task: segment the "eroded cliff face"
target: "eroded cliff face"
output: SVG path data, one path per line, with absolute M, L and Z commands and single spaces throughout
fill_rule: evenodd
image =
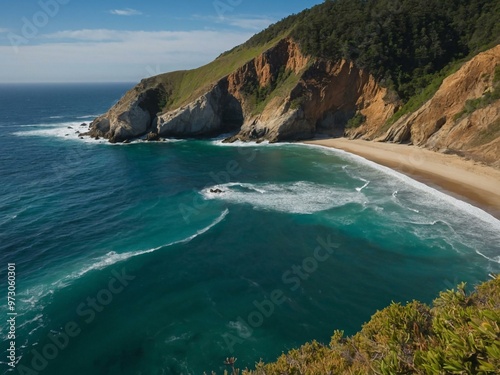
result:
M 393 115 L 397 107 L 397 102 L 390 101 L 387 94 L 387 89 L 381 87 L 371 75 L 355 66 L 352 62 L 342 61 L 335 63 L 324 61 L 318 61 L 305 73 L 299 85 L 294 91 L 293 95 L 299 98 L 308 98 L 304 102 L 303 106 L 307 119 L 317 124 L 317 131 L 335 136 L 340 136 L 344 135 L 346 124 L 355 114 L 363 116 L 365 122 L 376 128 L 385 123 L 388 118 Z
M 88 135 L 107 138 L 112 142 L 120 142 L 148 134 L 149 139 L 160 137 L 197 137 L 210 136 L 236 130 L 237 134 L 227 141 L 241 140 L 272 141 L 308 139 L 319 133 L 334 135 L 343 135 L 347 121 L 357 113 L 363 114 L 367 121 L 378 126 L 394 113 L 395 104 L 386 100 L 386 90 L 380 87 L 369 74 L 344 61 L 334 63 L 305 56 L 291 38 L 285 38 L 274 46 L 205 89 L 204 94 L 184 106 L 161 113 L 162 105 L 173 94 L 172 89 L 154 79 L 143 80 L 140 84 L 126 94 L 109 112 L 93 121 Z
M 100 137 L 109 139 L 112 142 L 121 142 L 132 139 L 145 134 L 150 130 L 152 122 L 158 112 L 161 99 L 165 94 L 165 88 L 159 85 L 153 85 L 152 80 L 144 80 L 131 90 L 122 98 L 105 114 L 97 118 L 91 123 L 89 132 L 83 135 L 88 135 L 92 137 Z
M 272 85 L 274 80 L 279 79 L 280 69 L 296 76 L 296 82 L 289 80 L 294 84 L 267 102 L 263 109 L 257 113 L 247 110 L 244 123 L 239 133 L 228 139 L 228 141 L 241 140 L 245 141 L 252 140 L 259 141 L 268 140 L 272 142 L 291 140 L 307 139 L 319 134 L 342 136 L 349 120 L 358 113 L 375 126 L 381 126 L 396 110 L 396 103 L 389 101 L 385 89 L 378 85 L 373 77 L 353 64 L 343 60 L 335 63 L 320 59 L 312 59 L 302 54 L 298 45 L 292 40 L 286 40 L 270 51 L 236 72 L 229 77 L 230 92 L 243 103 L 249 99 L 245 92 L 245 85 L 252 80 L 258 82 L 260 88 Z M 275 90 L 280 90 L 279 85 Z M 244 104 L 243 108 L 249 108 Z
M 436 94 L 418 110 L 401 118 L 378 140 L 401 143 L 412 143 L 432 150 L 449 153 L 454 153 L 495 166 L 500 168 L 500 100 L 485 101 L 487 97 L 496 90 L 500 90 L 500 85 L 495 77 L 500 68 L 500 45 L 479 54 L 461 67 L 458 71 L 445 79 Z M 483 104 L 476 105 L 478 109 L 472 109 L 474 100 L 478 102 L 482 100 Z
M 187 105 L 177 109 L 160 115 L 154 120 L 152 132 L 164 137 L 199 137 L 215 135 L 233 130 L 239 127 L 243 121 L 243 115 L 241 105 L 228 91 L 227 80 L 223 79 L 213 86 L 210 90 L 200 97 Z
M 374 77 L 351 62 L 313 59 L 303 54 L 297 44 L 291 38 L 285 38 L 263 53 L 237 68 L 230 74 L 204 88 L 194 90 L 203 94 L 179 108 L 163 111 L 165 104 L 176 94 L 174 85 L 169 85 L 168 80 L 146 79 L 130 91 L 104 115 L 99 117 L 92 122 L 88 136 L 108 138 L 111 142 L 120 142 L 143 136 L 153 141 L 161 137 L 205 137 L 234 132 L 226 141 L 268 141 L 273 142 L 308 139 L 320 134 L 337 137 L 343 136 L 388 142 L 409 143 L 443 152 L 460 154 L 500 168 L 500 100 L 493 100 L 470 109 L 471 100 L 481 100 L 495 90 L 500 90 L 500 71 L 500 46 L 479 54 L 446 79 L 433 97 L 418 110 L 402 117 L 381 136 L 386 123 L 400 105 L 396 96 L 380 85 Z

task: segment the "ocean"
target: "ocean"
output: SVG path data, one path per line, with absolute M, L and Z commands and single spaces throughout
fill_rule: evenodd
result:
M 283 352 L 314 339 L 327 344 L 336 328 L 348 335 L 356 333 L 372 314 L 394 301 L 403 303 L 416 299 L 429 303 L 441 292 L 465 280 L 471 287 L 488 279 L 488 274 L 500 272 L 500 222 L 482 210 L 430 188 L 396 172 L 341 151 L 295 144 L 224 144 L 219 140 L 169 140 L 157 143 L 137 142 L 125 145 L 78 138 L 95 115 L 106 112 L 133 84 L 33 85 L 0 85 L 0 275 L 2 355 L 0 359 L 3 374 L 198 374 L 223 371 L 225 357 L 236 357 L 238 368 L 252 367 L 257 360 L 271 361 Z M 14 340 L 15 368 L 9 365 L 10 342 Z M 8 292 L 13 283 L 16 293 L 9 310 Z M 8 264 L 15 274 L 15 282 L 8 284 Z

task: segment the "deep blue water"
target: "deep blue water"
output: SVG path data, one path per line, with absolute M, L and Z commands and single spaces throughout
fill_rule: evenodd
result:
M 327 343 L 335 328 L 353 335 L 374 312 L 394 301 L 403 302 L 415 299 L 431 302 L 439 292 L 465 280 L 472 285 L 488 279 L 488 273 L 500 272 L 500 222 L 482 211 L 389 170 L 342 152 L 298 145 L 224 145 L 218 140 L 193 140 L 115 145 L 79 138 L 76 131 L 115 103 L 132 84 L 80 85 L 0 85 L 0 283 L 2 354 L 7 352 L 7 263 L 17 264 L 16 328 L 17 371 L 9 372 L 5 354 L 0 359 L 3 373 L 19 373 L 20 368 L 30 368 L 42 374 L 199 374 L 211 370 L 222 371 L 225 357 L 236 356 L 240 367 L 250 366 L 261 358 L 269 362 L 285 351 L 313 339 Z M 209 192 L 218 187 L 222 194 Z

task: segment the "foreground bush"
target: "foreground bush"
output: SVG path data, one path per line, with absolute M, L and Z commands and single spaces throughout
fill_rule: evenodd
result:
M 280 356 L 276 362 L 268 364 L 258 363 L 255 370 L 243 370 L 241 374 L 250 375 L 367 374 L 500 374 L 500 275 L 496 278 L 479 286 L 470 295 L 465 292 L 465 284 L 460 284 L 456 289 L 443 292 L 433 303 L 433 308 L 416 301 L 403 305 L 395 303 L 373 315 L 370 321 L 363 326 L 361 331 L 352 337 L 345 338 L 340 330 L 335 332 L 329 345 L 324 345 L 314 341 Z M 231 373 L 239 375 L 240 371 L 230 369 Z

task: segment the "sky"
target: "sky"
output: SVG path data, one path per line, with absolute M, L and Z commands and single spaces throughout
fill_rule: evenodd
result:
M 0 0 L 0 83 L 35 82 L 137 82 L 143 78 L 169 71 L 195 68 L 211 61 L 223 52 L 245 41 L 255 34 L 278 20 L 322 2 L 322 0 L 162 0 Z

